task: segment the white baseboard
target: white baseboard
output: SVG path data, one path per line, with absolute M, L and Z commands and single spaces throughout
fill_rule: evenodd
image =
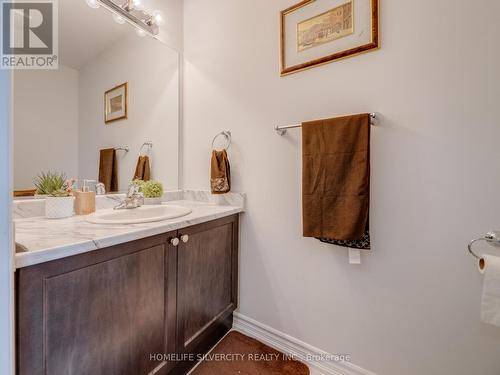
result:
M 269 346 L 286 354 L 300 359 L 308 365 L 312 372 L 316 374 L 333 375 L 377 375 L 374 373 L 364 369 L 349 362 L 322 361 L 310 360 L 312 358 L 332 358 L 333 356 L 328 353 L 272 328 L 243 315 L 235 312 L 233 322 L 233 329 L 256 339 Z

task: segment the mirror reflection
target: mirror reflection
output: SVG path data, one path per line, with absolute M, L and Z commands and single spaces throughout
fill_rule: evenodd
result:
M 14 75 L 14 192 L 17 197 L 34 195 L 37 176 L 43 173 L 51 172 L 69 179 L 77 179 L 77 187 L 82 187 L 84 180 L 90 180 L 91 190 L 99 181 L 105 185 L 106 192 L 125 192 L 133 178 L 158 180 L 166 190 L 178 189 L 179 54 L 153 37 L 140 35 L 128 24 L 117 24 L 104 8 L 92 9 L 83 1 L 60 1 L 59 6 L 59 20 L 60 58 L 58 70 L 15 70 Z

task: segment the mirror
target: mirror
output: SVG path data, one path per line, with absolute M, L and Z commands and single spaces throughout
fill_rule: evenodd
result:
M 14 189 L 18 196 L 33 194 L 34 180 L 39 173 L 49 171 L 63 172 L 68 178 L 76 178 L 80 187 L 84 179 L 99 181 L 100 149 L 116 149 L 117 191 L 126 191 L 129 183 L 133 179 L 140 154 L 149 154 L 152 179 L 162 182 L 166 191 L 178 189 L 179 66 L 179 53 L 151 36 L 141 37 L 131 25 L 114 22 L 111 13 L 102 7 L 98 9 L 89 8 L 84 0 L 59 1 L 59 70 L 16 70 L 13 75 L 14 107 Z M 153 147 L 142 145 L 150 141 Z

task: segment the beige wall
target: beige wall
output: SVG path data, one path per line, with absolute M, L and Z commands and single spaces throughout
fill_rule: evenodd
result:
M 160 28 L 160 33 L 159 38 L 170 47 L 178 51 L 182 50 L 183 40 L 183 0 L 144 0 L 143 2 L 147 9 L 154 10 L 161 10 L 164 21 Z
M 153 141 L 153 148 L 150 155 L 152 178 L 162 182 L 165 189 L 174 190 L 178 188 L 178 153 L 179 109 L 179 54 L 161 42 L 150 38 L 142 38 L 132 35 L 131 37 L 121 40 L 105 53 L 94 59 L 80 70 L 79 101 L 79 179 L 98 179 L 99 150 L 105 148 L 130 147 L 129 154 L 122 151 L 117 152 L 119 187 L 120 191 L 125 191 L 133 178 L 141 146 L 146 142 Z M 125 82 L 129 83 L 129 96 L 128 119 L 105 125 L 103 115 L 103 92 Z
M 248 193 L 248 210 L 241 223 L 240 312 L 331 353 L 351 353 L 353 362 L 380 375 L 497 375 L 500 367 L 500 330 L 479 323 L 479 308 L 482 278 L 476 270 L 473 258 L 466 254 L 466 243 L 473 237 L 500 226 L 500 151 L 499 146 L 500 51 L 498 45 L 500 2 L 493 0 L 466 1 L 446 0 L 437 1 L 381 0 L 381 50 L 283 78 L 279 78 L 279 11 L 295 3 L 291 0 L 185 0 L 185 78 L 182 171 L 185 188 L 208 188 L 211 138 L 224 128 L 233 132 L 233 144 L 230 151 L 234 189 Z M 348 266 L 346 250 L 301 237 L 301 163 L 300 130 L 295 130 L 282 139 L 273 132 L 274 125 L 365 111 L 379 111 L 381 124 L 373 129 L 371 221 L 374 253 L 364 257 L 362 266 Z
M 78 177 L 78 71 L 60 64 L 59 70 L 18 70 L 14 72 L 14 98 L 14 189 L 29 189 L 34 187 L 34 178 L 41 172 L 52 171 L 65 172 L 68 178 Z

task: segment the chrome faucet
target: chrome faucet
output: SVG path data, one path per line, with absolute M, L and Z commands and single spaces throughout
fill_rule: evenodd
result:
M 96 195 L 105 195 L 106 193 L 105 185 L 102 183 L 98 183 L 95 185 Z
M 126 198 L 122 201 L 116 206 L 114 208 L 115 210 L 124 209 L 134 209 L 140 207 L 144 204 L 144 196 L 142 192 L 139 192 L 140 188 L 138 184 L 132 183 L 129 185 L 129 189 Z

